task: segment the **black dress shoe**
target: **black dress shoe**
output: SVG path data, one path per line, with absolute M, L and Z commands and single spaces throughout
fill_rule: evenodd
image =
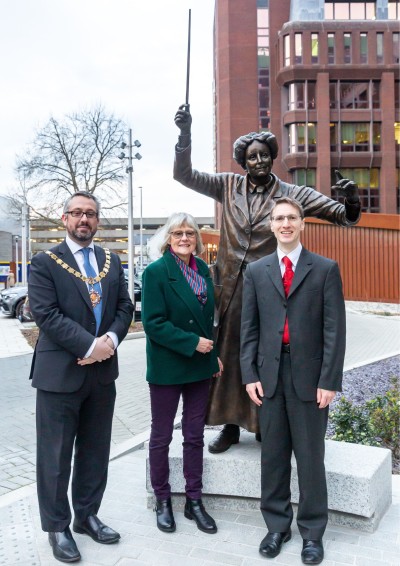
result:
M 261 442 L 262 442 L 261 433 L 255 433 L 255 437 L 256 441 Z
M 176 529 L 176 524 L 174 519 L 172 507 L 171 498 L 164 500 L 156 500 L 156 504 L 155 508 L 157 520 L 157 526 L 161 531 L 166 532 L 174 532 Z
M 238 444 L 240 435 L 240 430 L 239 425 L 227 424 L 217 436 L 209 443 L 208 447 L 209 453 L 221 453 L 226 451 L 234 444 Z
M 305 564 L 319 564 L 323 561 L 324 555 L 324 551 L 323 547 L 322 540 L 311 540 L 303 539 L 303 549 L 301 553 L 302 562 Z
M 81 559 L 81 555 L 73 538 L 69 526 L 64 531 L 60 532 L 49 532 L 48 535 L 50 545 L 52 546 L 54 558 L 62 562 L 70 563 L 79 561 Z
M 206 512 L 203 504 L 201 499 L 191 499 L 187 497 L 184 512 L 185 517 L 196 522 L 198 529 L 205 533 L 212 534 L 217 532 L 217 527 L 215 522 L 213 518 Z
M 271 558 L 277 557 L 281 550 L 282 544 L 290 540 L 291 538 L 291 532 L 290 528 L 288 532 L 279 533 L 269 532 L 264 538 L 260 544 L 259 549 L 260 554 L 264 557 Z
M 73 526 L 74 532 L 82 534 L 87 534 L 95 541 L 102 544 L 112 544 L 118 542 L 120 538 L 120 534 L 104 524 L 100 520 L 96 515 L 90 515 L 84 522 L 80 523 L 75 519 Z

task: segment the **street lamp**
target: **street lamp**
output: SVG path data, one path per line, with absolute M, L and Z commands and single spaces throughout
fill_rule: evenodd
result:
M 135 308 L 136 309 L 134 291 L 134 261 L 135 249 L 134 234 L 133 211 L 133 197 L 132 188 L 133 186 L 132 181 L 133 167 L 132 163 L 133 159 L 141 160 L 142 156 L 137 152 L 133 157 L 132 152 L 133 147 L 140 147 L 141 143 L 137 140 L 132 143 L 132 129 L 129 129 L 129 141 L 127 145 L 124 141 L 121 144 L 121 149 L 128 148 L 128 156 L 122 151 L 118 157 L 122 160 L 128 158 L 128 165 L 126 168 L 126 173 L 128 173 L 128 289 L 130 296 Z M 133 320 L 135 320 L 135 312 L 134 310 Z
M 141 186 L 139 187 L 140 191 L 140 266 L 141 272 L 143 269 L 143 224 L 142 203 L 142 188 Z
M 19 274 L 18 263 L 19 259 L 18 254 L 18 245 L 19 237 L 17 236 L 15 236 L 15 256 L 16 272 L 15 283 L 18 284 L 19 280 Z

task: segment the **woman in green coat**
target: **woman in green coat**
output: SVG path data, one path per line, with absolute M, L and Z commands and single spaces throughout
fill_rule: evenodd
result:
M 176 528 L 172 510 L 168 455 L 173 432 L 173 425 L 181 395 L 183 400 L 182 426 L 183 441 L 183 470 L 186 482 L 186 492 L 185 517 L 195 520 L 198 528 L 207 533 L 215 533 L 217 529 L 215 522 L 205 510 L 201 499 L 203 462 L 204 429 L 211 376 L 219 376 L 223 368 L 214 349 L 213 334 L 214 294 L 212 281 L 206 263 L 194 255 L 203 252 L 203 247 L 199 229 L 193 217 L 185 213 L 174 213 L 161 231 L 161 258 L 149 265 L 143 275 L 142 303 L 143 309 L 142 319 L 146 335 L 147 375 L 150 391 L 152 422 L 149 449 L 150 476 L 156 499 L 157 527 L 164 532 L 173 532 Z

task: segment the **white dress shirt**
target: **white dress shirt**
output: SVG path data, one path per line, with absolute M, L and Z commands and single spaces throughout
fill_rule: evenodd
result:
M 285 256 L 289 257 L 292 263 L 292 268 L 294 273 L 296 269 L 296 268 L 302 248 L 302 246 L 300 242 L 297 247 L 292 251 L 290 253 L 286 253 L 282 251 L 278 246 L 277 250 L 278 258 L 282 276 L 283 277 L 285 270 L 285 265 L 282 260 Z

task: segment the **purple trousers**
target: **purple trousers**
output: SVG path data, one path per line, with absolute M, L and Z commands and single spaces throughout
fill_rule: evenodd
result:
M 149 448 L 150 476 L 152 485 L 156 498 L 160 500 L 168 499 L 171 494 L 171 488 L 169 482 L 169 464 L 168 455 L 173 433 L 173 425 L 181 394 L 183 402 L 182 422 L 183 444 L 183 472 L 186 482 L 185 490 L 188 497 L 192 499 L 200 499 L 202 494 L 202 486 L 204 430 L 210 383 L 210 379 L 195 382 L 175 385 L 161 385 L 149 384 L 151 405 L 152 421 Z

